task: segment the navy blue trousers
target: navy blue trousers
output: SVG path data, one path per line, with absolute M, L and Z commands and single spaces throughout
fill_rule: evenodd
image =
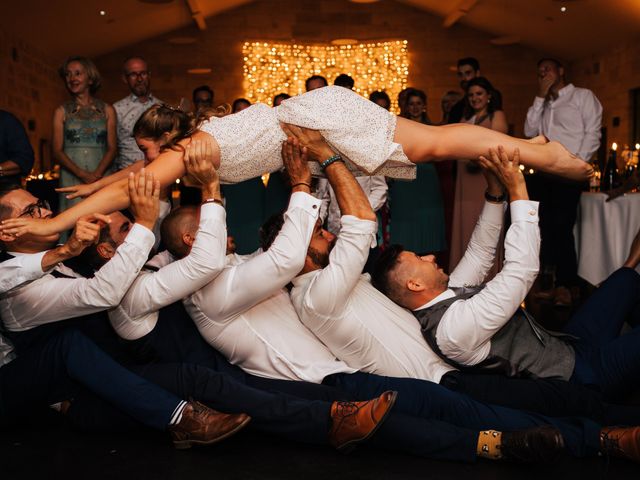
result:
M 325 378 L 325 383 L 342 389 L 352 394 L 367 398 L 372 398 L 387 390 L 395 390 L 399 393 L 395 411 L 415 418 L 429 419 L 476 431 L 491 429 L 510 431 L 545 425 L 553 425 L 561 431 L 568 449 L 572 455 L 580 457 L 595 455 L 599 450 L 599 434 L 601 426 L 594 421 L 579 417 L 551 417 L 478 402 L 467 396 L 449 390 L 437 384 L 422 380 L 386 377 L 364 373 L 335 374 Z M 434 431 L 434 437 L 439 434 Z
M 601 389 L 606 398 L 617 398 L 637 388 L 640 383 L 640 328 L 636 327 L 630 332 L 621 336 L 620 331 L 625 321 L 637 326 L 640 319 L 640 275 L 632 268 L 621 268 L 612 274 L 594 293 L 574 315 L 564 330 L 580 339 L 574 344 L 576 360 L 572 381 L 588 385 L 594 385 Z
M 161 430 L 166 428 L 175 409 L 181 400 L 176 396 L 134 374 L 114 361 L 87 338 L 76 330 L 64 330 L 30 348 L 22 350 L 16 359 L 0 368 L 0 421 L 5 422 L 17 421 L 22 417 L 30 415 L 32 409 L 72 398 L 86 388 L 149 427 Z

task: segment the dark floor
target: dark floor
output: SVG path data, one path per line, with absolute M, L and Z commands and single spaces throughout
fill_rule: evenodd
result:
M 542 466 L 513 465 L 484 461 L 471 465 L 432 461 L 410 456 L 373 450 L 361 447 L 347 457 L 330 449 L 290 443 L 246 430 L 218 445 L 186 451 L 175 451 L 165 435 L 147 432 L 120 435 L 108 434 L 90 434 L 71 431 L 55 413 L 47 412 L 42 421 L 10 431 L 0 431 L 0 480 L 43 478 L 50 479 L 96 479 L 176 480 L 204 478 L 209 479 L 385 479 L 428 479 L 432 480 L 465 478 L 482 479 L 525 479 L 546 480 L 558 478 L 567 479 L 640 479 L 640 466 L 623 460 L 599 458 L 581 459 L 565 458 L 555 464 Z M 526 307 L 549 327 L 560 329 L 569 317 L 572 310 L 554 308 L 551 304 L 529 299 Z M 584 301 L 592 289 L 584 285 L 580 292 Z
M 186 451 L 175 451 L 164 436 L 139 433 L 126 435 L 97 435 L 72 432 L 59 424 L 45 428 L 23 428 L 19 430 L 0 433 L 0 478 L 5 480 L 41 478 L 52 479 L 132 479 L 141 480 L 198 479 L 327 479 L 428 479 L 432 480 L 465 478 L 484 479 L 525 479 L 546 480 L 554 478 L 575 479 L 637 479 L 640 469 L 638 465 L 623 460 L 598 458 L 579 460 L 567 458 L 553 465 L 540 466 L 514 465 L 483 461 L 470 465 L 425 460 L 420 458 L 361 448 L 346 456 L 329 449 L 289 443 L 250 432 L 244 432 L 218 445 Z

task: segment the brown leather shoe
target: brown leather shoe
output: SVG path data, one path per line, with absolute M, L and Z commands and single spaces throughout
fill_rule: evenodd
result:
M 234 434 L 247 425 L 251 418 L 245 414 L 226 414 L 218 412 L 198 402 L 190 401 L 183 410 L 181 419 L 179 423 L 168 428 L 171 435 L 174 446 L 178 449 L 189 449 L 193 444 L 204 445 L 209 445 L 220 441 Z
M 357 444 L 366 440 L 372 436 L 386 418 L 394 404 L 398 393 L 394 391 L 386 391 L 376 399 L 360 402 L 334 402 L 331 407 L 332 426 L 329 435 L 329 440 L 332 446 L 345 453 L 354 449 Z
M 557 460 L 565 451 L 565 446 L 563 437 L 559 430 L 550 426 L 541 426 L 518 431 L 504 432 L 502 434 L 500 450 L 504 460 L 522 463 L 551 463 Z
M 628 459 L 636 462 L 640 462 L 640 427 L 604 427 L 600 433 L 600 444 L 602 453 L 613 456 Z

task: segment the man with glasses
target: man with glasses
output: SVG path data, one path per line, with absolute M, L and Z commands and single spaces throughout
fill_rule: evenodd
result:
M 124 82 L 130 89 L 130 95 L 114 103 L 117 116 L 117 126 L 118 154 L 114 163 L 116 170 L 120 170 L 144 158 L 144 154 L 139 149 L 132 135 L 134 125 L 144 111 L 154 105 L 163 102 L 151 94 L 150 87 L 150 81 L 151 75 L 146 62 L 142 57 L 134 56 L 124 61 L 122 78 Z

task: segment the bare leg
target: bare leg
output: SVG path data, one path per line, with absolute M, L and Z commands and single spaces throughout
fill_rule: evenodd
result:
M 507 150 L 519 149 L 523 164 L 542 171 L 581 181 L 588 179 L 593 170 L 590 165 L 568 152 L 559 142 L 541 143 L 541 138 L 536 137 L 535 142 L 516 138 L 485 128 L 472 125 L 460 124 L 441 126 L 429 126 L 398 117 L 394 140 L 402 146 L 404 152 L 412 162 L 419 163 L 451 159 L 477 159 L 479 155 L 486 155 L 489 148 L 494 148 L 501 144 Z

